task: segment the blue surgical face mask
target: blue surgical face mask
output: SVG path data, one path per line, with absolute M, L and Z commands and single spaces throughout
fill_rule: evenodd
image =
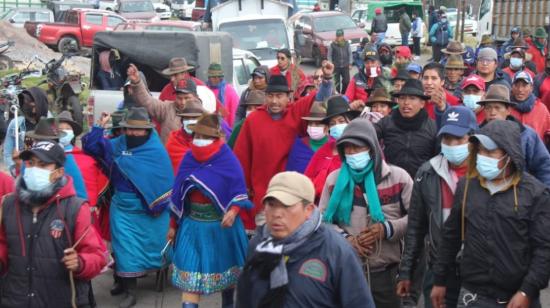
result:
M 476 108 L 481 107 L 476 103 L 479 102 L 481 100 L 482 96 L 480 95 L 464 95 L 463 100 L 464 105 L 470 109 L 473 110 L 478 109 Z
M 191 124 L 195 124 L 197 123 L 197 119 L 187 119 L 182 121 L 183 128 L 186 133 L 190 135 L 193 133 L 188 127 Z
M 441 152 L 446 159 L 452 164 L 458 166 L 462 164 L 465 161 L 469 154 L 468 147 L 468 143 L 460 145 L 451 146 L 441 143 Z
M 331 127 L 330 127 L 329 131 L 330 135 L 331 136 L 336 139 L 339 139 L 347 125 L 349 125 L 346 123 L 341 123 L 343 124 L 338 124 Z
M 73 130 L 61 130 L 66 133 L 66 135 L 60 138 L 59 143 L 64 147 L 71 145 L 71 141 L 72 141 L 74 137 L 74 133 Z
M 370 162 L 371 158 L 368 151 L 358 153 L 354 154 L 346 154 L 345 157 L 346 161 L 350 168 L 354 169 L 355 170 L 361 170 L 365 168 L 368 164 Z
M 35 191 L 41 191 L 47 188 L 52 184 L 50 181 L 51 170 L 49 170 L 37 167 L 28 167 L 24 169 L 23 178 L 28 190 Z
M 521 68 L 523 64 L 523 59 L 521 58 L 517 58 L 513 57 L 511 58 L 510 59 L 510 66 L 514 68 Z
M 209 145 L 213 143 L 214 140 L 210 139 L 202 139 L 194 138 L 192 142 L 195 146 L 200 147 L 204 147 Z
M 443 23 L 447 22 L 447 18 L 442 18 L 441 21 Z
M 501 174 L 504 169 L 506 165 L 501 169 L 498 168 L 498 165 L 501 160 L 507 157 L 506 155 L 500 159 L 490 157 L 479 154 L 477 154 L 476 167 L 480 175 L 484 178 L 488 180 L 492 180 L 496 178 L 500 174 Z

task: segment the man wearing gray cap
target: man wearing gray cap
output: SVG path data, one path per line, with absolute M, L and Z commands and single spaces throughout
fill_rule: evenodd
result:
M 486 89 L 493 84 L 503 84 L 510 88 L 512 83 L 510 77 L 499 69 L 498 68 L 498 57 L 497 53 L 494 48 L 486 47 L 479 50 L 477 57 L 476 70 L 474 73 L 482 77 L 485 81 L 486 85 Z
M 458 184 L 452 210 L 444 226 L 441 238 L 441 244 L 433 270 L 434 274 L 434 286 L 431 294 L 432 306 L 439 308 L 445 306 L 446 278 L 449 273 L 455 270 L 455 263 L 459 263 L 459 272 L 461 279 L 461 289 L 458 301 L 458 307 L 540 307 L 539 296 L 540 290 L 546 287 L 550 278 L 550 234 L 547 229 L 550 219 L 550 191 L 540 182 L 524 170 L 525 161 L 520 144 L 520 127 L 514 122 L 502 120 L 494 120 L 487 124 L 476 134 L 470 137 L 471 150 L 467 175 Z
M 321 213 L 314 203 L 315 190 L 312 182 L 305 176 L 296 172 L 283 172 L 275 175 L 271 180 L 265 196 L 262 201 L 265 207 L 266 225 L 259 228 L 257 234 L 251 241 L 249 248 L 248 259 L 238 283 L 237 307 L 255 308 L 304 307 L 375 307 L 372 297 L 358 259 L 352 248 L 341 235 L 321 223 Z

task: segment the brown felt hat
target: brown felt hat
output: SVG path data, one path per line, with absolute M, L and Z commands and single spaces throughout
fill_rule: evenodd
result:
M 451 55 L 459 55 L 464 54 L 467 52 L 460 42 L 456 41 L 450 41 L 446 47 L 447 48 L 442 49 L 441 52 Z
M 249 106 L 259 106 L 264 104 L 266 99 L 265 92 L 260 90 L 251 90 L 248 94 L 244 102 L 244 105 Z
M 221 138 L 223 135 L 221 130 L 220 121 L 218 115 L 214 114 L 204 114 L 198 119 L 196 124 L 189 124 L 188 127 L 190 130 L 197 134 L 200 134 L 206 136 L 217 138 Z
M 82 132 L 83 130 L 81 125 L 74 121 L 72 116 L 70 112 L 68 111 L 62 111 L 58 116 L 58 121 L 67 123 L 72 127 L 74 134 L 74 136 L 79 136 Z
M 375 103 L 385 103 L 392 107 L 397 104 L 391 100 L 391 96 L 387 93 L 386 89 L 382 87 L 378 88 L 376 88 L 371 94 L 368 99 L 366 103 L 366 106 L 371 106 Z
M 191 71 L 195 68 L 194 67 L 188 65 L 186 59 L 182 57 L 177 57 L 170 60 L 168 68 L 164 69 L 162 72 L 162 74 L 170 76 L 179 73 Z
M 515 105 L 516 103 L 510 101 L 510 90 L 507 86 L 499 84 L 492 84 L 488 89 L 485 96 L 482 100 L 478 102 L 479 105 L 483 105 L 487 103 L 495 102 L 502 103 L 508 105 Z
M 193 99 L 186 102 L 184 108 L 180 111 L 176 111 L 176 115 L 180 117 L 199 117 L 203 115 L 206 112 L 201 103 L 199 99 Z
M 303 120 L 310 121 L 321 121 L 325 118 L 327 113 L 325 108 L 321 106 L 322 105 L 318 103 L 314 103 L 311 108 L 309 113 L 307 117 L 302 117 Z
M 447 62 L 445 66 L 446 69 L 466 69 L 466 66 L 464 65 L 464 61 L 462 56 L 461 55 L 453 54 L 448 57 Z

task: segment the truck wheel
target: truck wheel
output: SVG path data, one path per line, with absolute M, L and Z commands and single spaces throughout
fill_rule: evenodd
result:
M 13 61 L 9 57 L 4 55 L 0 55 L 0 71 L 4 70 L 8 70 L 13 68 Z
M 67 107 L 70 108 L 71 113 L 75 122 L 82 126 L 83 124 L 83 109 L 78 97 L 78 96 L 74 95 L 76 96 L 70 96 L 67 100 Z
M 71 37 L 64 37 L 60 39 L 57 46 L 60 53 L 67 53 L 73 51 L 72 46 L 76 46 L 77 49 L 79 49 L 78 42 L 75 38 Z
M 322 58 L 320 50 L 318 47 L 313 47 L 312 55 L 314 60 L 315 65 L 318 69 L 319 66 L 320 68 L 322 63 Z

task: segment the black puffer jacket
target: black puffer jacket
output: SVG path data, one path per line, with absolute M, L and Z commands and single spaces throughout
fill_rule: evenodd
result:
M 475 169 L 475 158 L 470 160 L 468 186 L 465 178 L 460 181 L 456 193 L 452 211 L 444 226 L 437 261 L 433 268 L 435 285 L 444 286 L 446 274 L 450 271 L 461 246 L 461 209 L 465 190 L 466 190 L 465 215 L 465 234 L 464 247 L 460 264 L 460 273 L 463 287 L 473 292 L 501 300 L 508 300 L 518 291 L 523 291 L 532 299 L 536 298 L 540 290 L 546 287 L 550 278 L 550 233 L 548 229 L 550 222 L 550 192 L 543 184 L 524 171 L 524 160 L 520 144 L 520 130 L 518 125 L 510 121 L 495 120 L 483 127 L 479 133 L 488 136 L 497 143 L 498 147 L 506 152 L 517 171 L 511 186 L 507 189 L 491 195 L 484 184 L 485 180 L 479 176 Z M 475 148 L 470 157 L 475 157 Z

